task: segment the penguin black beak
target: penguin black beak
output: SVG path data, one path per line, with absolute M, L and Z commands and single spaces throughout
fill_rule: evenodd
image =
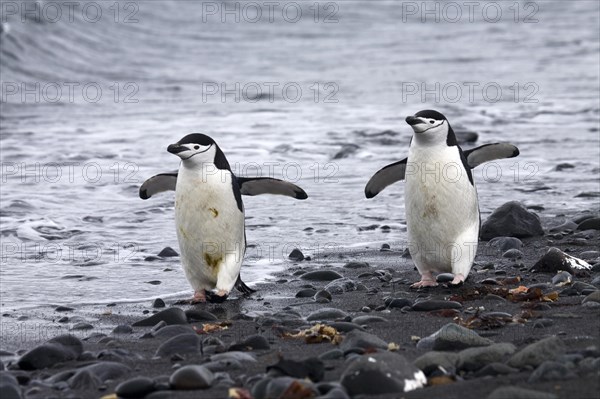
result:
M 168 146 L 167 150 L 168 152 L 173 154 L 177 154 L 184 151 L 189 150 L 187 147 L 176 144 L 172 144 Z
M 419 124 L 424 122 L 420 119 L 414 116 L 408 116 L 405 120 L 409 125 L 413 126 Z

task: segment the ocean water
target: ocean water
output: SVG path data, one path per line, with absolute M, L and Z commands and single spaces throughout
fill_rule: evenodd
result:
M 131 301 L 192 294 L 177 259 L 146 260 L 168 245 L 178 250 L 173 219 L 173 193 L 166 193 L 142 202 L 136 191 L 148 176 L 178 168 L 178 160 L 165 147 L 191 132 L 205 132 L 218 142 L 238 175 L 283 177 L 305 188 L 310 198 L 304 201 L 272 196 L 245 197 L 249 250 L 241 274 L 250 285 L 289 265 L 287 254 L 296 246 L 313 257 L 324 251 L 357 252 L 386 242 L 400 250 L 407 243 L 401 182 L 371 200 L 364 199 L 364 185 L 376 170 L 407 155 L 411 132 L 403 118 L 428 107 L 444 113 L 456 130 L 477 132 L 479 144 L 507 140 L 520 147 L 521 156 L 475 169 L 483 219 L 496 207 L 511 199 L 545 206 L 544 216 L 598 208 L 598 197 L 576 195 L 599 191 L 600 58 L 598 1 L 478 2 L 471 8 L 459 2 L 279 2 L 274 6 L 266 2 L 135 1 L 107 2 L 3 2 L 1 6 L 0 61 L 1 229 L 0 300 L 2 310 L 53 304 Z M 560 163 L 569 163 L 573 168 L 555 171 Z

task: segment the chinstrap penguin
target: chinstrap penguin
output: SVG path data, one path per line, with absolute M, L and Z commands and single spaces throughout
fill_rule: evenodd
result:
M 518 148 L 508 143 L 487 144 L 464 152 L 458 144 L 454 133 L 447 119 L 439 112 L 432 110 L 423 110 L 412 116 L 407 117 L 406 121 L 414 131 L 407 158 L 382 168 L 370 179 L 365 188 L 366 198 L 372 198 L 389 185 L 400 180 L 406 180 L 405 199 L 405 207 L 410 254 L 421 276 L 421 280 L 410 287 L 417 288 L 437 285 L 432 273 L 450 272 L 454 274 L 453 285 L 461 284 L 468 276 L 476 254 L 480 227 L 480 215 L 477 194 L 471 170 L 482 163 L 493 160 L 514 157 L 520 154 Z
M 244 294 L 248 294 L 254 291 L 243 282 L 240 276 L 240 271 L 246 247 L 244 208 L 241 195 L 275 194 L 288 196 L 298 199 L 306 199 L 307 195 L 300 187 L 288 182 L 271 178 L 244 178 L 235 176 L 223 152 L 214 140 L 207 135 L 197 133 L 186 136 L 176 143 L 168 146 L 167 151 L 177 156 L 182 160 L 178 171 L 156 175 L 145 181 L 140 188 L 139 194 L 142 199 L 147 199 L 162 191 L 175 190 L 175 220 L 183 270 L 195 293 L 192 302 L 223 302 L 234 287 Z

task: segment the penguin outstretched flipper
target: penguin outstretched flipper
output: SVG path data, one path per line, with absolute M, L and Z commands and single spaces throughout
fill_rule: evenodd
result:
M 514 145 L 507 143 L 490 143 L 492 144 L 487 144 L 468 150 L 462 150 L 465 156 L 469 167 L 474 168 L 486 162 L 499 159 L 511 158 L 519 155 L 519 149 Z
M 163 173 L 154 176 L 148 179 L 140 186 L 139 193 L 140 198 L 145 200 L 149 198 L 158 193 L 166 191 L 175 191 L 176 187 L 178 171 L 174 171 L 173 172 Z
M 252 178 L 236 177 L 240 190 L 242 195 L 252 196 L 265 194 L 282 195 L 302 200 L 309 197 L 303 189 L 289 182 L 273 178 L 263 177 Z
M 365 194 L 366 198 L 373 198 L 386 187 L 398 181 L 404 180 L 406 171 L 407 162 L 407 158 L 402 160 L 388 165 L 381 169 L 372 176 L 365 188 Z

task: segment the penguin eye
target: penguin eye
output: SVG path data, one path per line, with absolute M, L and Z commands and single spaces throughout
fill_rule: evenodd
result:
M 433 120 L 428 121 L 431 123 L 429 124 L 433 124 L 436 122 Z
M 194 148 L 196 150 L 198 150 L 200 147 L 201 146 L 195 145 Z

